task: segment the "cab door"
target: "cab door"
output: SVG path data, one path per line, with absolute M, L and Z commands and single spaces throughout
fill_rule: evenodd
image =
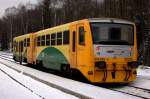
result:
M 70 35 L 70 61 L 71 61 L 70 63 L 72 68 L 79 68 L 81 66 L 86 66 L 86 62 L 88 61 L 86 56 L 88 56 L 86 55 L 90 53 L 86 52 L 89 50 L 86 48 L 85 39 L 85 27 L 83 23 L 79 24 L 76 24 L 71 26 Z
M 77 53 L 77 57 L 76 55 L 77 59 L 77 65 L 81 67 L 85 67 L 87 65 L 88 53 L 89 55 L 87 47 L 85 46 L 87 46 L 85 40 L 86 34 L 85 36 L 86 30 L 85 32 L 85 27 L 84 23 L 80 23 L 78 24 L 77 25 L 77 45 L 76 43 L 77 49 L 76 48 Z

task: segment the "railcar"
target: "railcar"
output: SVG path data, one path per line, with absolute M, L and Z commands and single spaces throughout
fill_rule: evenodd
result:
M 63 72 L 71 73 L 74 71 L 78 71 L 88 80 L 93 83 L 128 83 L 134 81 L 136 78 L 137 73 L 136 69 L 138 68 L 137 57 L 136 29 L 135 24 L 129 21 L 120 19 L 106 18 L 93 18 L 89 19 L 85 19 L 73 22 L 58 26 L 46 29 L 33 33 L 13 38 L 14 45 L 13 49 L 14 60 L 21 62 L 26 62 L 30 64 L 34 64 L 38 66 L 40 65 L 45 67 L 49 69 L 57 70 Z

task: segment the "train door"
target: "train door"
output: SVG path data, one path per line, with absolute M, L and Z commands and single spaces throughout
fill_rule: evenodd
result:
M 33 58 L 32 51 L 33 53 L 32 48 L 32 33 L 27 40 L 27 44 L 28 48 L 27 55 L 28 63 L 32 63 L 32 56 Z
M 87 62 L 87 60 L 86 56 L 88 57 L 87 53 L 88 55 L 89 53 L 87 47 L 86 49 L 85 40 L 85 28 L 84 24 L 78 24 L 76 25 L 72 25 L 70 31 L 71 32 L 70 35 L 71 33 L 70 38 L 70 52 L 71 50 L 70 57 L 70 61 L 71 67 L 76 68 L 80 66 L 86 66 Z
M 32 33 L 30 36 L 30 40 L 29 43 L 30 41 L 28 48 L 28 56 L 27 54 L 28 58 L 28 63 L 29 63 L 33 64 L 34 58 L 34 52 L 35 54 L 34 50 L 35 48 L 34 35 Z
M 31 45 L 33 46 L 32 49 L 33 47 L 32 51 L 33 55 L 32 58 L 33 64 L 36 64 L 36 51 L 37 53 L 36 46 L 36 38 L 35 34 L 33 34 L 32 39 L 33 44 Z
M 77 47 L 77 50 L 76 48 L 77 54 L 76 58 L 77 56 L 77 66 L 81 66 L 78 68 L 82 67 L 85 67 L 87 63 L 88 55 L 87 56 L 88 52 L 88 51 L 86 47 L 87 45 L 85 43 L 85 31 L 86 33 L 84 23 L 79 23 L 81 24 L 77 24 L 77 45 L 76 43 Z
M 77 58 L 76 55 L 77 57 L 76 46 L 77 40 L 76 39 L 77 35 L 76 31 L 77 33 L 76 29 L 76 25 L 72 25 L 70 28 L 70 64 L 71 68 L 76 68 L 77 64 Z
M 20 65 L 22 62 L 22 58 L 23 46 L 23 41 L 20 41 L 19 44 L 19 59 Z

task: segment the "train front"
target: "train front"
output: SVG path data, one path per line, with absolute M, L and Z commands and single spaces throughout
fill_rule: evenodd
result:
M 91 20 L 90 23 L 92 35 L 94 52 L 95 67 L 94 74 L 94 82 L 107 83 L 128 83 L 135 80 L 136 78 L 137 73 L 136 69 L 138 68 L 137 57 L 137 52 L 136 35 L 136 31 L 134 23 L 123 20 L 115 19 L 109 19 L 105 20 Z

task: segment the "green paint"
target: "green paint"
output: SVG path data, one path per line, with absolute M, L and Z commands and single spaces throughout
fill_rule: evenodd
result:
M 60 69 L 61 64 L 68 64 L 68 62 L 66 58 L 63 54 L 62 52 L 61 52 L 57 49 L 53 47 L 48 47 L 44 49 L 40 54 L 37 59 L 37 60 L 42 61 L 44 67 L 57 70 L 61 70 Z

